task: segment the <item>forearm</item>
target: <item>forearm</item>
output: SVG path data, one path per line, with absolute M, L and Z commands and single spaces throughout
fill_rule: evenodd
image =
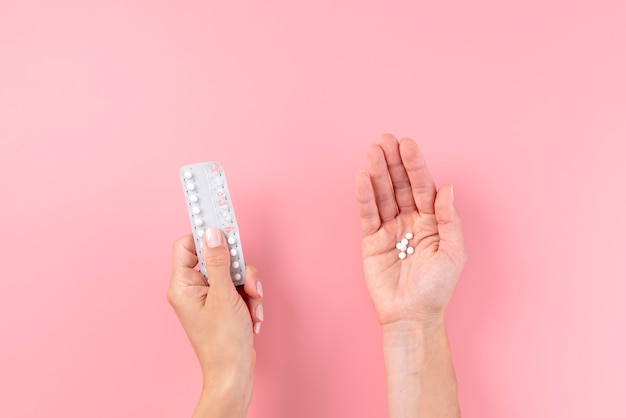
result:
M 457 393 L 457 384 L 445 324 L 443 319 L 427 326 L 416 326 L 407 323 L 387 325 L 383 327 L 384 354 L 387 372 L 388 406 L 390 418 L 432 418 L 455 418 L 460 417 Z

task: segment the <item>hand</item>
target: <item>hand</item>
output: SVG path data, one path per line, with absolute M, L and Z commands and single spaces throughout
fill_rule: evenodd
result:
M 380 322 L 384 327 L 393 324 L 403 324 L 411 326 L 424 326 L 434 322 L 442 324 L 444 312 L 467 258 L 465 252 L 460 218 L 453 204 L 452 186 L 446 185 L 437 190 L 424 160 L 415 142 L 407 137 L 398 142 L 392 135 L 383 135 L 378 144 L 372 144 L 367 150 L 368 172 L 362 171 L 357 174 L 356 191 L 362 227 L 362 250 L 366 283 Z M 399 251 L 395 245 L 409 232 L 414 234 L 408 245 L 415 247 L 415 253 L 403 260 L 398 257 Z
M 238 291 L 232 283 L 230 275 L 230 256 L 226 241 L 219 228 L 206 229 L 203 255 L 210 286 L 207 285 L 201 273 L 194 268 L 198 262 L 193 237 L 189 235 L 181 237 L 175 242 L 173 251 L 172 274 L 167 296 L 189 338 L 200 363 L 204 381 L 202 395 L 194 416 L 228 417 L 245 416 L 252 395 L 254 371 L 256 356 L 253 344 L 253 330 L 258 333 L 263 319 L 262 300 L 262 290 L 257 271 L 254 267 L 247 265 L 245 284 Z

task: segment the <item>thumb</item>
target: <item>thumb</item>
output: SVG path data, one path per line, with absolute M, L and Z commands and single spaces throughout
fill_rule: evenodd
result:
M 222 232 L 217 227 L 213 226 L 205 230 L 202 256 L 209 283 L 211 287 L 220 288 L 227 286 L 233 286 L 230 275 L 230 255 L 226 241 Z
M 452 258 L 455 262 L 464 263 L 466 258 L 461 219 L 454 205 L 453 198 L 453 190 L 452 185 L 443 185 L 436 194 L 435 203 L 435 214 L 438 225 L 438 229 L 440 238 L 439 249 Z

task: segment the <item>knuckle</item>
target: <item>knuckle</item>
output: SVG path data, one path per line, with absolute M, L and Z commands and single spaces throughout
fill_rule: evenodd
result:
M 185 236 L 181 236 L 176 239 L 173 244 L 173 248 L 178 248 L 184 246 L 184 242 L 188 240 L 189 239 L 189 235 L 183 235 Z
M 172 307 L 176 307 L 178 299 L 175 291 L 170 287 L 168 290 L 166 294 L 166 298 L 168 302 Z

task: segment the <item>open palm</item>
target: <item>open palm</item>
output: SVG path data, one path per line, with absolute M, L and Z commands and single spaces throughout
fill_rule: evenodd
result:
M 357 174 L 356 191 L 362 226 L 362 250 L 366 283 L 380 322 L 384 325 L 406 320 L 421 322 L 442 318 L 449 299 L 467 258 L 464 247 L 460 218 L 454 207 L 451 185 L 443 186 L 438 191 L 416 143 L 407 137 L 398 142 L 392 135 L 383 135 L 379 143 L 370 146 L 367 154 L 368 170 Z M 395 247 L 410 231 L 413 235 L 408 244 L 416 251 L 404 259 L 399 258 L 400 251 Z

